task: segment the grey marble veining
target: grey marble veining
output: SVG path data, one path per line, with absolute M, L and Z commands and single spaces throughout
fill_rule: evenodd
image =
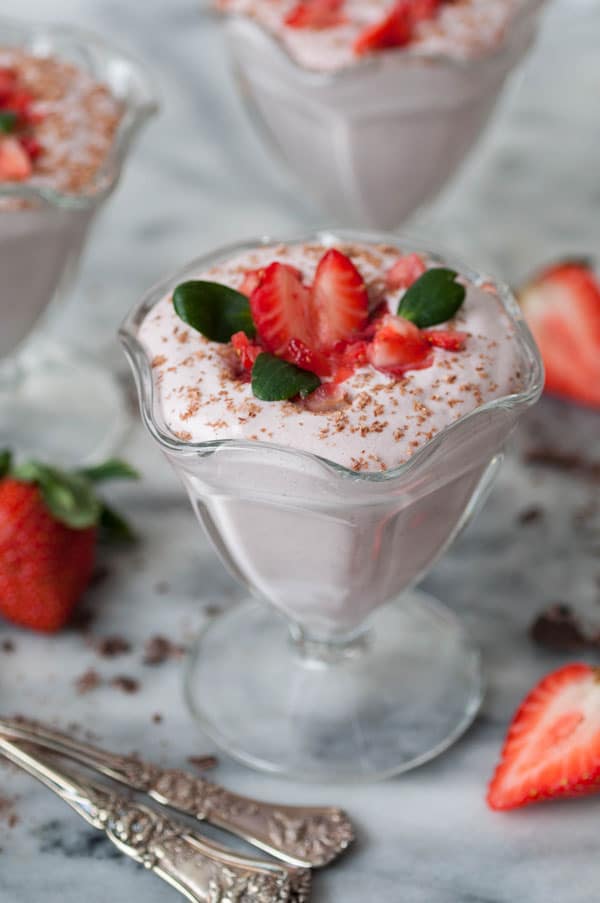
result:
M 582 525 L 576 516 L 600 490 L 581 478 L 524 466 L 522 451 L 540 442 L 599 457 L 599 416 L 546 399 L 522 428 L 489 501 L 479 517 L 425 581 L 426 588 L 456 609 L 483 650 L 489 689 L 481 716 L 465 738 L 440 759 L 402 778 L 370 787 L 312 788 L 255 774 L 223 757 L 217 777 L 242 792 L 291 801 L 340 802 L 354 815 L 361 834 L 353 854 L 315 879 L 315 900 L 325 903 L 514 903 L 590 903 L 598 885 L 598 799 L 545 807 L 503 816 L 487 811 L 483 796 L 510 714 L 532 682 L 567 659 L 531 648 L 526 629 L 534 613 L 553 600 L 567 600 L 600 622 L 598 522 Z M 149 60 L 163 98 L 164 114 L 149 127 L 118 191 L 100 221 L 64 324 L 81 345 L 124 366 L 114 338 L 115 324 L 141 292 L 165 272 L 214 245 L 258 232 L 288 233 L 320 222 L 320 214 L 259 145 L 232 87 L 217 24 L 199 15 L 196 1 L 3 0 L 3 14 L 73 22 L 98 30 Z M 95 636 L 119 633 L 131 640 L 133 652 L 112 660 L 100 658 L 76 630 L 51 638 L 26 634 L 0 622 L 0 641 L 13 640 L 15 652 L 0 652 L 0 709 L 85 726 L 115 750 L 137 751 L 166 764 L 183 765 L 187 757 L 214 749 L 187 716 L 180 694 L 181 663 L 175 660 L 152 668 L 141 663 L 144 641 L 158 632 L 185 644 L 211 615 L 211 607 L 228 604 L 238 593 L 198 530 L 186 499 L 167 467 L 138 426 L 132 433 L 125 454 L 144 471 L 144 483 L 113 492 L 114 501 L 130 514 L 142 537 L 138 547 L 111 558 L 105 577 L 88 594 Z M 513 281 L 555 254 L 595 252 L 600 244 L 599 162 L 600 8 L 599 0 L 558 0 L 550 5 L 539 44 L 508 93 L 495 122 L 475 156 L 438 204 L 418 218 L 411 230 L 434 237 L 472 261 Z M 177 900 L 177 894 L 114 852 L 110 845 L 31 779 L 0 768 L 0 796 L 17 796 L 18 823 L 10 829 L 0 815 L 0 903 L 61 903 Z M 84 696 L 75 693 L 74 682 L 90 666 L 98 670 L 106 684 Z M 139 693 L 128 695 L 107 684 L 117 674 L 139 680 Z M 535 504 L 545 515 L 529 525 L 519 525 L 518 514 Z

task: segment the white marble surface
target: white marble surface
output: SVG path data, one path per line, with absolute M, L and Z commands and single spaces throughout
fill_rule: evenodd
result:
M 598 799 L 536 808 L 509 816 L 490 813 L 483 795 L 510 715 L 522 695 L 541 674 L 568 659 L 531 648 L 526 629 L 533 614 L 548 603 L 562 598 L 600 620 L 598 522 L 578 527 L 573 516 L 599 492 L 597 483 L 524 466 L 521 451 L 541 441 L 599 458 L 599 416 L 546 400 L 524 427 L 484 512 L 424 583 L 427 589 L 449 603 L 464 619 L 484 653 L 489 689 L 481 716 L 466 737 L 442 758 L 400 779 L 369 787 L 310 788 L 257 775 L 223 758 L 218 777 L 238 790 L 274 799 L 336 801 L 348 808 L 360 828 L 355 853 L 315 879 L 315 899 L 324 903 L 376 901 L 411 903 L 589 903 L 598 888 Z M 117 321 L 139 293 L 167 270 L 220 242 L 259 232 L 287 232 L 320 222 L 320 217 L 261 148 L 235 97 L 216 24 L 200 18 L 193 0 L 145 1 L 97 0 L 4 0 L 2 13 L 73 22 L 96 29 L 149 59 L 165 102 L 163 115 L 148 130 L 119 190 L 99 224 L 67 322 L 82 345 L 123 365 L 113 336 Z M 100 659 L 75 630 L 50 639 L 0 626 L 0 641 L 13 640 L 15 652 L 0 652 L 0 709 L 90 727 L 107 745 L 176 765 L 213 747 L 191 722 L 180 699 L 180 662 L 150 668 L 141 664 L 143 641 L 159 631 L 184 642 L 203 624 L 207 607 L 234 598 L 237 591 L 200 534 L 186 500 L 161 459 L 137 427 L 125 451 L 145 474 L 144 484 L 114 492 L 114 498 L 135 522 L 143 539 L 138 548 L 111 559 L 108 576 L 89 592 L 87 604 L 95 613 L 93 634 L 123 633 L 134 644 L 131 654 L 112 660 Z M 553 254 L 596 252 L 600 243 L 598 174 L 600 61 L 600 1 L 558 0 L 550 6 L 540 41 L 476 157 L 430 216 L 427 231 L 477 263 L 514 280 Z M 177 894 L 115 853 L 109 845 L 30 778 L 0 770 L 0 796 L 17 796 L 18 824 L 11 829 L 0 817 L 0 903 L 60 903 L 176 900 Z M 74 679 L 93 666 L 106 678 L 122 673 L 140 679 L 140 692 L 129 696 L 107 686 L 85 695 L 75 694 Z M 528 526 L 518 525 L 519 511 L 541 504 L 545 516 Z

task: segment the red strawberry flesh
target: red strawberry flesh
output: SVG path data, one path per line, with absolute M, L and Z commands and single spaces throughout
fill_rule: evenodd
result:
M 362 276 L 349 258 L 337 249 L 330 249 L 322 257 L 317 268 L 312 290 L 312 319 L 316 329 L 317 347 L 321 349 L 330 349 L 341 341 L 346 341 L 359 332 L 367 325 L 369 310 L 369 301 L 367 292 Z
M 487 799 L 491 808 L 499 810 L 511 809 L 544 800 L 585 795 L 597 792 L 600 788 L 600 670 L 580 663 L 568 665 L 546 676 L 527 696 L 518 710 L 509 729 L 500 761 L 490 785 Z
M 309 296 L 311 291 L 303 284 L 300 272 L 289 265 L 276 262 L 266 268 L 262 282 L 253 292 L 250 298 L 250 306 L 253 319 L 264 349 L 273 354 L 284 357 L 291 339 L 298 339 L 310 348 Z

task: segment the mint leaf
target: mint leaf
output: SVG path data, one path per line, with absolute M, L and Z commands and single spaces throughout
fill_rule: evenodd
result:
M 99 523 L 102 507 L 101 502 L 97 499 L 90 481 L 80 474 L 73 474 L 43 465 L 35 461 L 31 461 L 14 468 L 13 475 L 19 481 L 38 484 L 44 502 L 55 519 L 73 529 L 85 529 Z
M 400 301 L 397 314 L 412 322 L 420 328 L 427 328 L 448 321 L 453 317 L 464 302 L 466 291 L 463 285 L 455 281 L 458 275 L 455 271 L 443 268 L 433 268 L 426 272 L 410 286 Z
M 12 456 L 11 452 L 7 449 L 2 449 L 0 452 L 0 479 L 1 479 L 8 475 L 10 471 L 12 462 Z
M 222 284 L 208 281 L 188 281 L 176 287 L 173 297 L 173 302 L 176 313 L 184 322 L 211 340 L 226 344 L 236 332 L 242 331 L 250 338 L 255 337 L 256 331 L 252 318 L 248 298 L 241 293 Z
M 319 377 L 312 373 L 273 355 L 263 352 L 257 357 L 252 370 L 252 388 L 254 396 L 264 401 L 270 401 L 285 400 L 299 395 L 303 397 L 316 389 L 321 383 Z
M 18 121 L 18 113 L 11 111 L 0 111 L 0 134 L 12 134 L 16 129 Z
M 131 543 L 135 541 L 137 537 L 132 529 L 124 518 L 108 505 L 104 504 L 101 511 L 99 524 L 101 533 L 101 540 L 108 542 L 114 542 Z
M 110 480 L 123 479 L 140 479 L 139 473 L 125 461 L 116 458 L 107 460 L 101 464 L 79 470 L 79 474 L 94 483 Z

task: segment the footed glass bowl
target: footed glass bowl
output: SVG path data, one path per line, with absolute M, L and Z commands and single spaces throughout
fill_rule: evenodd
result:
M 536 33 L 542 0 L 524 0 L 522 9 L 511 24 L 507 37 L 497 49 L 478 59 L 461 61 L 449 56 L 423 56 L 411 48 L 382 53 L 331 74 L 303 69 L 272 34 L 248 17 L 225 13 L 225 31 L 239 88 L 252 120 L 303 186 L 339 224 L 361 227 L 396 228 L 418 208 L 435 197 L 457 170 L 489 121 L 507 77 L 523 58 Z
M 139 326 L 156 303 L 182 281 L 235 253 L 261 244 L 255 240 L 200 259 L 156 287 L 135 307 L 120 331 L 135 376 L 144 423 L 182 480 L 198 517 L 225 565 L 249 591 L 250 599 L 214 621 L 201 636 L 187 666 L 186 693 L 191 710 L 211 737 L 232 755 L 254 767 L 307 779 L 331 782 L 385 777 L 413 767 L 440 753 L 464 731 L 477 712 L 483 694 L 479 657 L 455 616 L 435 600 L 411 589 L 463 527 L 488 489 L 506 441 L 519 416 L 539 398 L 544 376 L 539 354 L 508 287 L 493 284 L 514 326 L 522 360 L 523 390 L 484 405 L 435 436 L 405 464 L 383 473 L 355 472 L 321 457 L 268 443 L 240 441 L 183 442 L 173 435 L 165 424 L 154 387 L 150 360 L 137 338 Z M 341 232 L 306 236 L 297 240 L 324 243 L 381 241 L 443 261 L 429 250 L 388 235 Z M 459 264 L 444 260 L 476 284 L 491 282 Z
M 101 457 L 112 450 L 128 421 L 127 406 L 114 376 L 102 366 L 61 343 L 49 342 L 44 327 L 72 286 L 94 217 L 116 185 L 137 133 L 158 107 L 146 73 L 138 63 L 88 33 L 60 26 L 32 26 L 0 19 L 0 45 L 22 48 L 37 56 L 55 55 L 80 67 L 107 85 L 125 109 L 109 156 L 85 194 L 64 194 L 54 189 L 13 182 L 0 182 L 0 202 L 6 199 L 18 202 L 16 209 L 0 209 L 0 447 L 8 446 L 70 464 Z

